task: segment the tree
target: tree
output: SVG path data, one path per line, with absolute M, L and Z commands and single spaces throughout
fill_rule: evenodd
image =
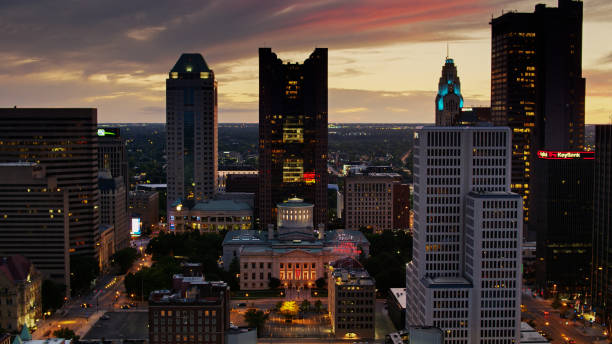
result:
M 273 277 L 272 276 L 269 280 L 269 287 L 270 289 L 274 289 L 278 288 L 281 284 L 281 283 L 280 279 Z
M 260 338 L 263 332 L 263 327 L 269 315 L 263 312 L 263 311 L 255 309 L 248 309 L 245 314 L 244 318 L 249 327 L 257 328 L 257 334 Z
M 118 251 L 111 257 L 111 261 L 113 266 L 119 266 L 119 274 L 124 274 L 127 272 L 139 255 L 137 250 L 132 247 L 128 247 Z
M 78 340 L 79 336 L 76 335 L 74 331 L 68 328 L 62 328 L 53 332 L 53 336 L 56 338 L 68 339 L 73 340 Z
M 320 300 L 316 300 L 318 301 L 315 301 L 314 306 L 315 310 L 317 313 L 321 313 L 323 309 L 322 302 Z
M 299 308 L 301 313 L 307 312 L 310 308 L 310 302 L 308 300 L 304 300 L 300 305 L 300 307 Z
M 134 274 L 134 273 L 127 274 L 124 281 L 127 294 L 133 294 L 140 298 L 144 299 L 147 298 L 151 291 L 162 289 L 172 289 L 172 277 L 173 275 L 181 272 L 181 268 L 178 262 L 174 259 L 170 257 L 164 257 L 149 268 L 144 268 Z
M 71 287 L 73 294 L 83 291 L 87 291 L 91 286 L 92 281 L 99 275 L 99 267 L 97 261 L 91 255 L 75 255 L 70 255 L 71 283 Z
M 316 287 L 320 289 L 324 289 L 327 284 L 326 279 L 324 277 L 320 277 L 322 278 L 319 278 L 315 281 Z
M 65 294 L 65 286 L 57 283 L 51 280 L 44 280 L 42 284 L 41 292 L 42 302 L 42 306 L 43 312 L 50 311 L 58 309 L 62 306 L 64 300 Z

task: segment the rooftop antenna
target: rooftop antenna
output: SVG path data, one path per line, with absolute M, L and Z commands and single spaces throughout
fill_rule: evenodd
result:
M 447 49 L 446 59 L 450 58 L 449 57 L 449 44 L 447 41 L 446 48 L 447 48 L 446 51 Z

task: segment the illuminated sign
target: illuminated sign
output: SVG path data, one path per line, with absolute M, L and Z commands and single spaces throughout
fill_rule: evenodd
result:
M 334 252 L 351 256 L 357 256 L 361 254 L 362 252 L 356 244 L 351 242 L 343 242 L 345 243 L 341 243 L 334 248 Z
M 594 159 L 595 151 L 581 151 L 583 152 L 577 151 L 572 152 L 562 151 L 538 151 L 537 158 L 544 159 L 558 159 L 556 160 L 563 159 L 561 160 L 568 159 L 587 159 L 589 160 Z
M 132 218 L 131 224 L 131 237 L 140 237 L 141 233 L 141 228 L 140 230 L 141 225 L 140 218 Z
M 303 179 L 306 184 L 311 184 L 316 182 L 315 176 L 315 172 L 304 172 L 303 175 Z
M 116 134 L 115 132 L 109 131 L 102 128 L 101 128 L 97 130 L 97 135 L 100 136 L 115 136 Z

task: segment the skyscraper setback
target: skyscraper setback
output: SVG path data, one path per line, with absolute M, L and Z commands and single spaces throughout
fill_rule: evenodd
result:
M 276 205 L 293 197 L 299 197 L 314 204 L 314 226 L 327 223 L 327 126 L 328 122 L 327 81 L 327 48 L 317 48 L 303 64 L 293 63 L 283 63 L 270 48 L 259 48 L 259 202 L 260 224 L 264 225 L 276 223 Z
M 457 125 L 463 106 L 463 99 L 460 88 L 460 82 L 455 64 L 453 59 L 447 56 L 442 70 L 442 74 L 439 80 L 438 91 L 435 102 L 436 112 L 435 121 L 437 126 L 450 126 Z
M 169 77 L 166 81 L 166 101 L 167 157 L 168 161 L 167 176 L 167 205 L 169 206 L 178 200 L 189 199 L 196 201 L 212 198 L 217 187 L 217 147 L 218 143 L 217 124 L 217 85 L 214 74 L 200 54 L 182 54 L 170 72 Z
M 561 151 L 582 150 L 584 146 L 584 114 L 585 80 L 582 76 L 581 64 L 582 38 L 582 2 L 570 0 L 558 0 L 558 8 L 549 8 L 542 4 L 537 5 L 534 13 L 522 13 L 510 12 L 492 20 L 491 101 L 492 119 L 495 125 L 508 126 L 513 130 L 512 179 L 512 190 L 522 195 L 524 199 L 524 220 L 528 225 L 531 205 L 530 192 L 535 159 L 537 150 L 554 150 Z

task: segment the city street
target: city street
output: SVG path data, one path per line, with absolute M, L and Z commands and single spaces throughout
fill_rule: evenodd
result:
M 534 297 L 530 294 L 528 295 L 524 293 L 522 300 L 525 309 L 522 315 L 524 321 L 534 320 L 536 330 L 541 330 L 547 333 L 552 343 L 565 343 L 572 339 L 578 344 L 583 344 L 594 343 L 604 338 L 602 332 L 601 328 L 596 325 L 593 327 L 585 327 L 582 322 L 561 318 L 558 310 L 554 310 L 550 305 L 550 302 L 538 297 Z M 607 343 L 607 341 L 602 341 L 602 343 Z

